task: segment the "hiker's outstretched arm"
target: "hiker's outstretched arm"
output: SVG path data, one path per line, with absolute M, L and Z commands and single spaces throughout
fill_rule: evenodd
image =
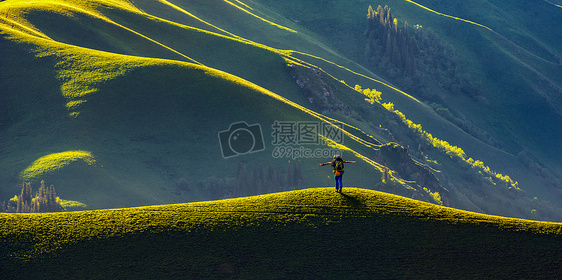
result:
M 343 163 L 356 163 L 356 161 L 346 161 Z
M 321 163 L 320 166 L 330 165 L 332 162 L 327 162 L 325 163 Z

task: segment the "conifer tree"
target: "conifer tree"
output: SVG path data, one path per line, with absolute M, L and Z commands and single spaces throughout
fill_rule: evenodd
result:
M 303 179 L 302 172 L 300 164 L 300 162 L 296 162 L 294 165 L 295 183 L 295 185 L 299 188 L 303 187 Z
M 34 204 L 35 209 L 33 209 L 33 212 L 39 213 L 46 212 L 47 210 L 47 198 L 45 184 L 43 179 L 41 183 L 38 193 L 34 199 Z
M 247 166 L 241 162 L 238 164 L 237 179 L 235 190 L 235 195 L 240 196 L 249 194 L 249 182 L 248 177 Z
M 294 187 L 293 175 L 293 171 L 291 165 L 289 165 L 286 178 L 287 183 L 287 187 Z
M 56 194 L 55 187 L 52 185 L 51 185 L 48 192 L 47 197 L 48 197 L 47 202 L 48 207 L 49 211 L 58 211 L 62 210 L 62 209 L 61 205 L 57 202 L 56 198 Z
M 253 184 L 254 182 L 254 193 L 257 194 L 263 194 L 265 185 L 264 184 L 264 176 L 263 169 L 261 165 L 258 166 L 258 167 L 254 169 Z
M 377 8 L 377 13 L 375 14 L 379 17 L 377 18 L 381 25 L 384 25 L 384 10 L 380 4 Z
M 27 213 L 31 212 L 31 208 L 32 198 L 31 194 L 32 188 L 31 190 L 31 185 L 23 181 L 23 185 L 21 193 L 19 197 L 18 196 L 17 209 L 17 213 Z
M 34 198 L 31 194 L 32 192 L 31 184 L 24 182 L 22 186 L 22 190 L 20 195 L 18 197 L 15 209 L 8 203 L 6 206 L 6 211 L 10 212 L 25 213 L 34 213 L 55 212 L 63 210 L 62 206 L 57 202 L 55 189 L 53 185 L 49 186 L 51 187 L 46 189 L 44 181 L 41 181 L 41 185 Z

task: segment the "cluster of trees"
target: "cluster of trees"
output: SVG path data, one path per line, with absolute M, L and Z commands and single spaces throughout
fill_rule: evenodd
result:
M 413 36 L 408 35 L 408 25 L 406 21 L 403 28 L 399 28 L 397 19 L 393 17 L 388 6 L 382 7 L 379 5 L 376 11 L 369 5 L 368 12 L 368 23 L 366 33 L 368 39 L 367 52 L 370 59 L 380 60 L 384 58 L 390 62 L 399 70 L 410 75 L 414 74 L 415 66 L 414 56 L 418 48 Z
M 423 187 L 423 190 L 428 193 L 428 194 L 437 204 L 442 205 L 443 205 L 443 203 L 440 195 L 439 192 L 433 192 L 429 189 L 425 187 Z
M 440 88 L 456 94 L 466 94 L 476 98 L 479 94 L 478 87 L 471 81 L 467 73 L 461 69 L 459 60 L 452 47 L 438 39 L 433 33 L 426 31 L 418 24 L 411 29 L 406 21 L 401 28 L 397 19 L 392 16 L 389 6 L 382 7 L 379 5 L 375 11 L 370 5 L 367 13 L 368 21 L 366 33 L 367 43 L 365 50 L 365 58 L 367 66 L 383 74 L 404 89 L 428 100 L 437 98 L 436 88 Z
M 492 170 L 481 161 L 468 158 L 466 154 L 462 148 L 452 145 L 448 142 L 434 137 L 429 133 L 424 130 L 421 124 L 417 124 L 410 120 L 401 112 L 395 109 L 394 104 L 390 102 L 382 103 L 381 93 L 374 89 L 364 89 L 359 85 L 355 85 L 355 90 L 367 96 L 366 101 L 372 104 L 376 103 L 380 104 L 389 111 L 397 115 L 402 122 L 407 126 L 414 135 L 417 135 L 426 141 L 430 145 L 444 152 L 452 158 L 456 158 L 466 163 L 483 175 L 487 180 L 494 184 L 497 182 L 502 182 L 506 185 L 508 189 L 518 189 L 518 183 L 514 181 L 507 175 L 497 173 Z M 385 182 L 388 176 L 387 172 L 383 173 L 382 181 Z
M 363 88 L 359 85 L 355 85 L 355 90 L 364 94 L 367 98 L 364 99 L 371 104 L 378 103 L 382 100 L 382 92 L 375 90 L 377 89 L 372 89 L 366 88 L 368 89 L 361 89 Z
M 24 182 L 22 188 L 21 194 L 7 202 L 3 202 L 0 209 L 5 212 L 18 213 L 34 213 L 55 212 L 62 211 L 63 208 L 57 199 L 55 188 L 52 184 L 48 189 L 45 185 L 44 181 L 41 181 L 41 185 L 37 193 L 33 197 L 31 184 Z
M 255 195 L 297 189 L 304 187 L 304 181 L 300 163 L 297 161 L 291 161 L 285 170 L 269 165 L 266 167 L 260 165 L 254 168 L 250 168 L 244 163 L 239 163 L 236 175 L 236 177 L 221 178 L 214 176 L 198 181 L 195 185 L 198 189 L 207 193 L 214 199 Z M 191 192 L 192 184 L 185 179 L 181 178 L 176 185 L 179 192 Z
M 481 175 L 493 184 L 500 183 L 507 186 L 508 189 L 518 189 L 518 183 L 514 181 L 507 175 L 499 174 L 492 170 L 481 161 L 468 158 L 463 149 L 457 146 L 452 145 L 448 142 L 434 137 L 429 133 L 424 130 L 421 124 L 417 124 L 410 120 L 401 112 L 395 109 L 393 103 L 387 103 L 380 104 L 389 111 L 397 115 L 404 124 L 415 134 L 422 138 L 430 145 L 444 152 L 452 158 L 455 158 L 467 164 L 472 168 L 477 170 Z
M 283 191 L 291 189 L 298 189 L 304 187 L 304 181 L 300 164 L 298 161 L 293 161 L 288 163 L 287 171 L 285 172 L 280 171 L 271 165 L 266 168 L 260 165 L 252 170 L 248 170 L 247 164 L 239 163 L 237 174 L 236 185 L 234 186 L 233 195 L 238 196 L 249 195 L 253 195 Z

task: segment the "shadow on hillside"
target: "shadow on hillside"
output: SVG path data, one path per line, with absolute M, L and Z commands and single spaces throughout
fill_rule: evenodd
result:
M 19 41 L 18 37 L 3 27 L 0 36 L 0 131 L 2 160 L 0 164 L 0 181 L 3 185 L 0 189 L 0 201 L 6 200 L 13 196 L 18 189 L 17 185 L 21 186 L 21 182 L 17 175 L 23 170 L 34 160 L 33 155 L 43 155 L 48 154 L 53 150 L 60 150 L 72 141 L 72 147 L 76 147 L 75 137 L 64 133 L 72 130 L 65 121 L 68 113 L 65 106 L 66 102 L 61 91 L 61 86 L 55 66 L 58 61 L 51 56 L 37 57 L 37 45 L 23 40 Z M 37 145 L 35 141 L 39 141 L 42 145 Z
M 366 208 L 366 203 L 365 205 L 364 200 L 360 199 L 359 195 L 357 194 L 351 194 L 345 193 L 345 189 L 340 193 L 339 193 L 346 201 L 346 205 L 350 206 L 352 208 L 361 209 Z

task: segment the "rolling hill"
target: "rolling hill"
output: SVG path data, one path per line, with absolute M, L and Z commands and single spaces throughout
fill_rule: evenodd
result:
M 330 171 L 317 166 L 342 151 L 345 159 L 360 162 L 347 168 L 345 184 L 369 188 L 481 213 L 561 222 L 562 180 L 560 174 L 560 83 L 560 29 L 546 27 L 547 23 L 555 26 L 562 10 L 548 1 L 537 3 L 484 1 L 468 5 L 447 5 L 433 1 L 390 1 L 383 3 L 360 1 L 339 1 L 326 5 L 325 1 L 299 1 L 290 4 L 278 1 L 135 1 L 9 0 L 0 2 L 0 202 L 19 194 L 22 181 L 30 181 L 36 190 L 41 179 L 55 186 L 61 198 L 86 203 L 90 209 L 138 206 L 208 200 L 331 185 Z M 478 88 L 478 94 L 452 93 L 433 80 L 430 95 L 407 90 L 383 67 L 374 67 L 363 60 L 367 6 L 390 5 L 396 19 L 420 25 L 455 52 L 461 66 Z M 367 102 L 359 88 L 381 91 L 381 102 Z M 237 128 L 253 139 L 233 148 L 231 141 Z M 529 24 L 540 14 L 540 25 Z
M 340 194 L 329 188 L 315 188 L 303 190 L 207 202 L 121 209 L 42 214 L 0 214 L 0 268 L 4 277 L 47 278 L 130 279 L 134 278 L 157 279 L 180 277 L 194 279 L 242 279 L 255 278 L 276 279 L 289 278 L 312 279 L 389 279 L 505 279 L 509 278 L 552 279 L 560 274 L 562 242 L 562 224 L 505 218 L 462 211 L 371 190 L 347 188 Z

